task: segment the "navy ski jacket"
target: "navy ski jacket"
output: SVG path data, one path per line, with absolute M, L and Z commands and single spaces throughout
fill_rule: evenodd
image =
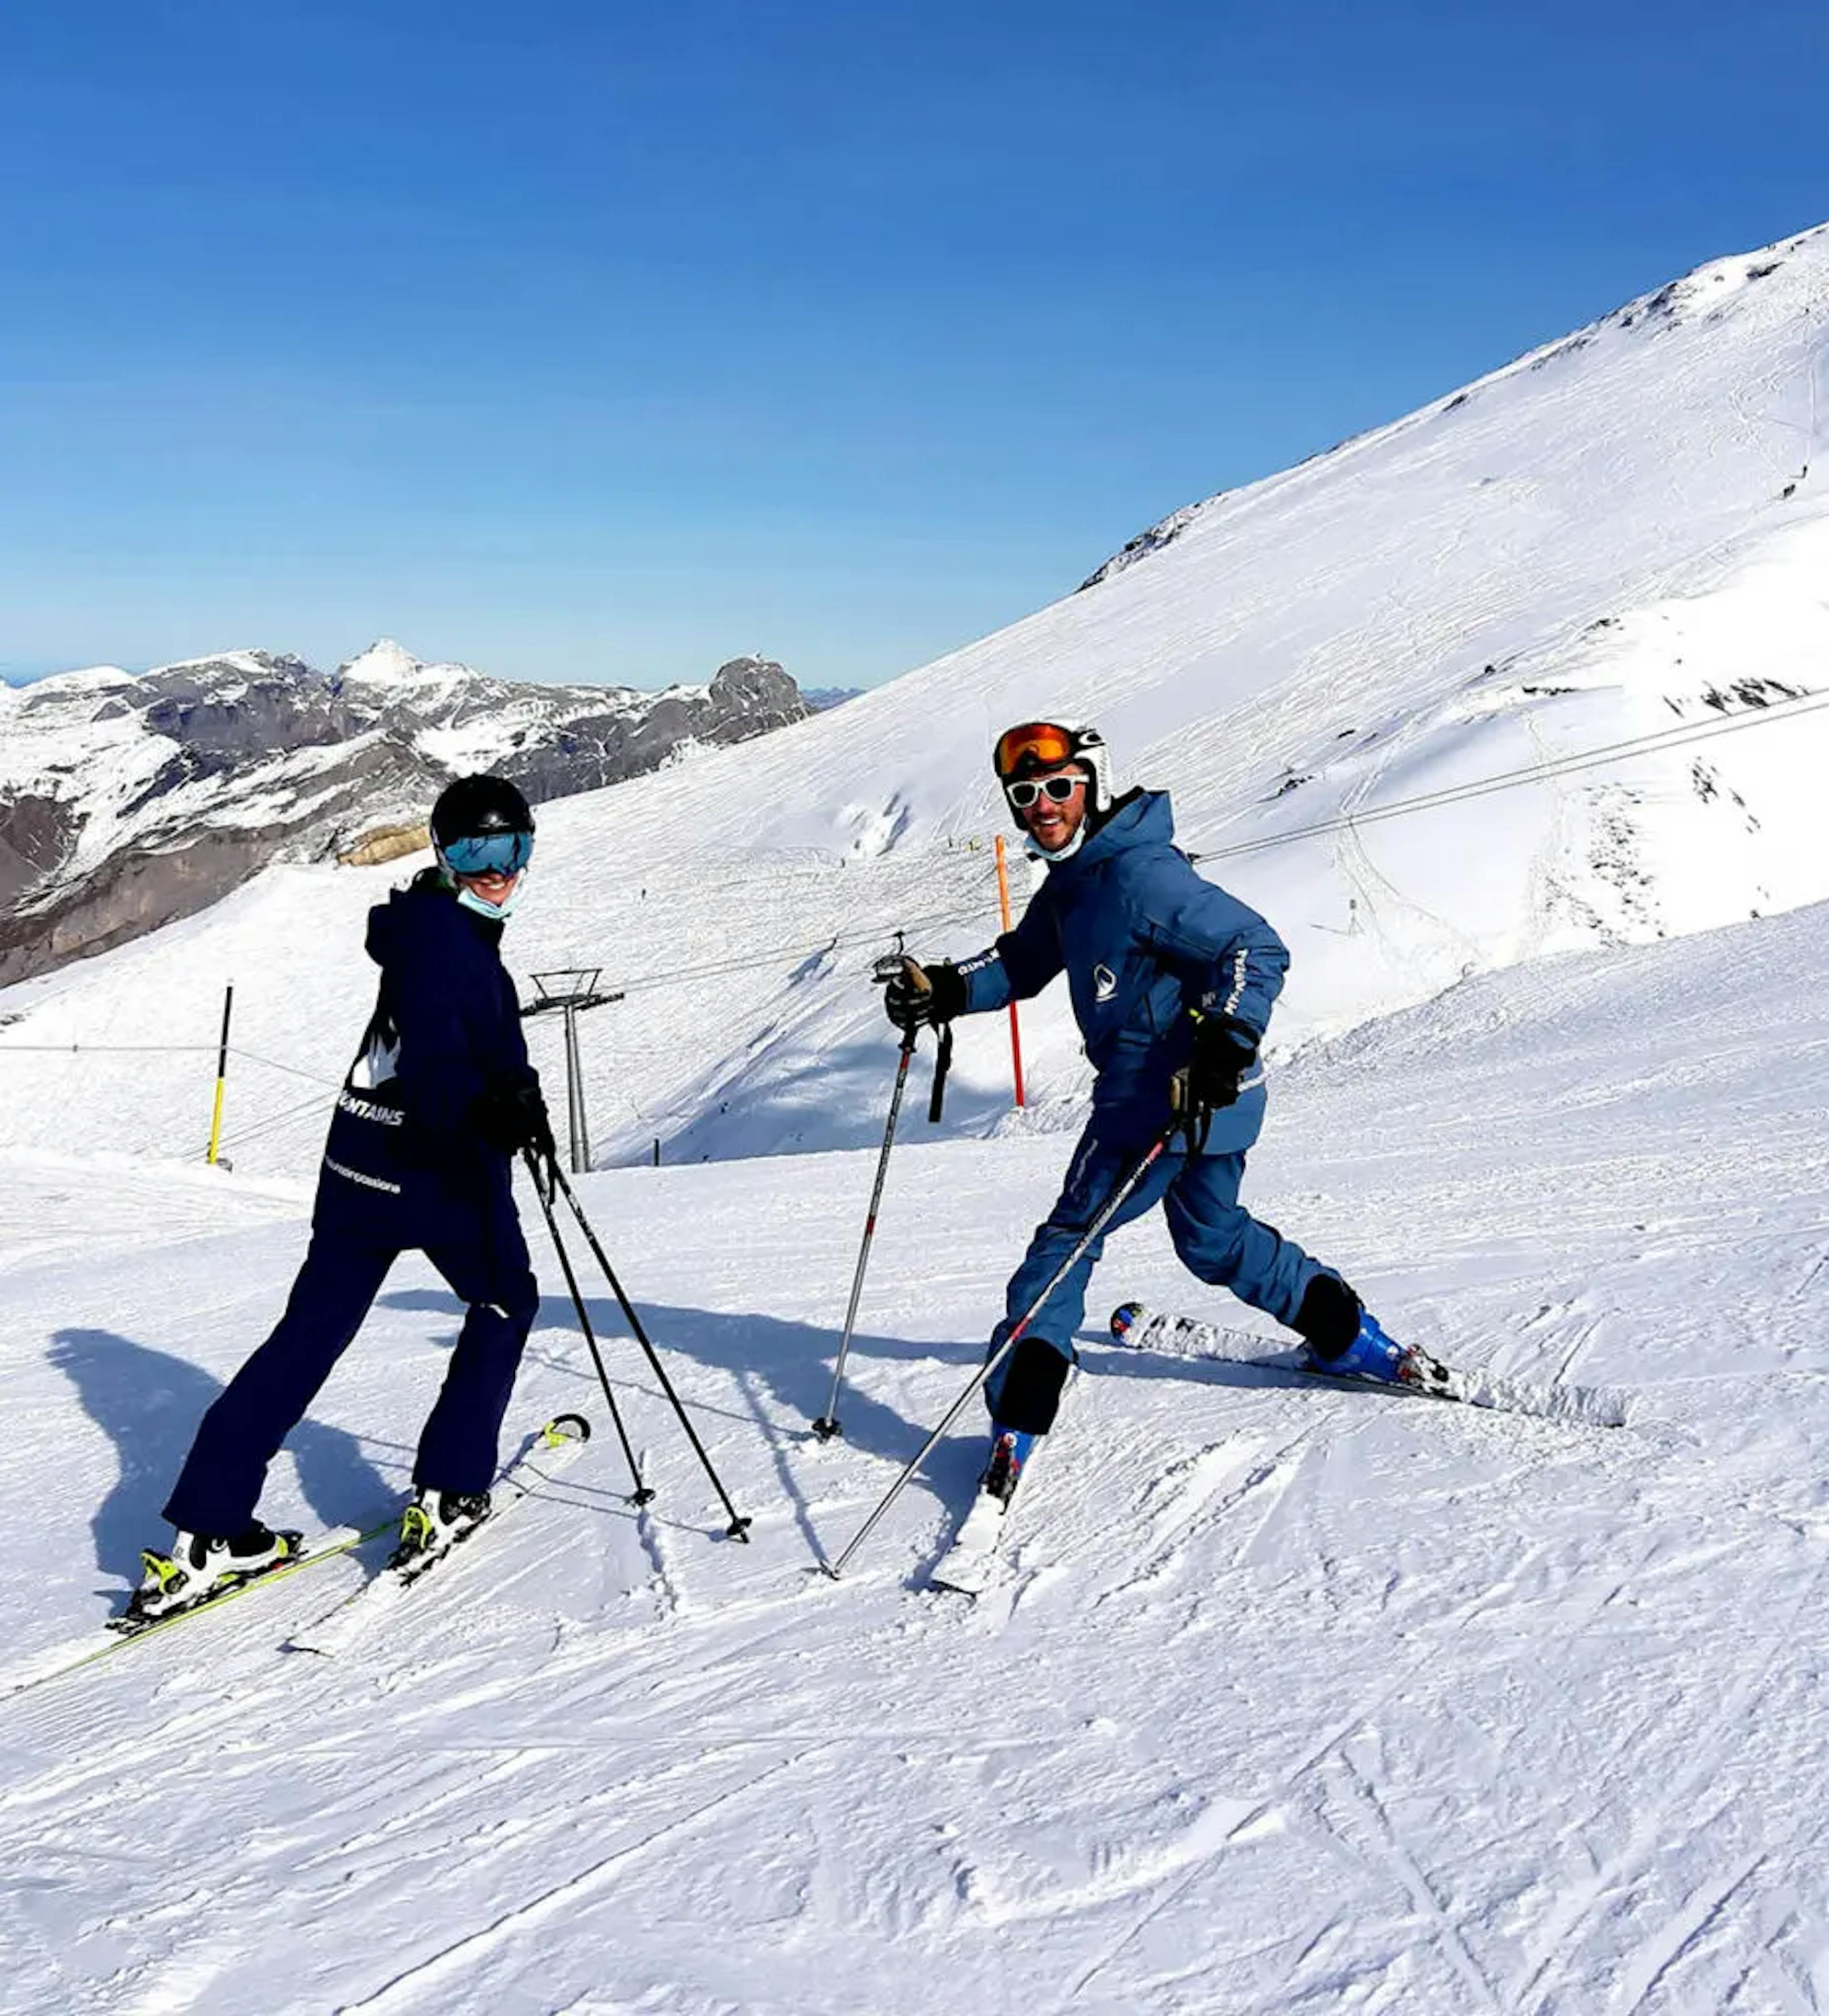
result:
M 478 1102 L 492 1087 L 538 1082 L 528 1061 L 515 989 L 499 955 L 502 925 L 463 907 L 433 870 L 370 911 L 365 948 L 382 972 L 375 1010 L 336 1105 L 320 1179 L 319 1207 L 369 1201 L 384 1215 L 401 1216 L 404 1246 L 463 1236 L 465 1223 L 510 1202 L 509 1157 L 485 1141 L 475 1121 Z
M 959 969 L 966 981 L 967 1013 L 992 1010 L 1035 995 L 1064 970 L 1087 1057 L 1096 1070 L 1093 1123 L 1114 1139 L 1145 1143 L 1169 1121 L 1169 1078 L 1192 1054 L 1191 1007 L 1230 1017 L 1262 1039 L 1289 964 L 1285 945 L 1260 915 L 1201 876 L 1174 841 L 1172 808 L 1166 792 L 1131 791 L 1074 855 L 1050 864 L 1046 879 L 1014 928 Z M 1257 1138 L 1266 1099 L 1261 1065 L 1247 1079 L 1237 1104 L 1215 1115 L 1207 1152 L 1240 1153 Z

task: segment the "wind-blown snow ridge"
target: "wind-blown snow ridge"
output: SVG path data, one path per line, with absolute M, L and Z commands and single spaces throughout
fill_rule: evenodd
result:
M 1296 466 L 1298 470 L 1350 448 L 1388 439 L 1393 433 L 1435 415 L 1456 412 L 1484 391 L 1522 372 L 1535 371 L 1586 347 L 1608 329 L 1629 329 L 1640 325 L 1676 328 L 1705 312 L 1719 312 L 1741 290 L 1776 272 L 1787 257 L 1829 233 L 1827 223 L 1757 252 L 1709 261 L 1680 279 L 1640 297 L 1570 335 L 1537 347 L 1450 395 L 1442 405 L 1427 407 L 1397 423 L 1352 437 Z M 1261 485 L 1253 484 L 1179 507 L 1131 540 L 1083 581 L 1082 590 L 1096 586 L 1162 550 L 1222 502 L 1249 498 Z M 1292 471 L 1265 480 L 1276 484 Z

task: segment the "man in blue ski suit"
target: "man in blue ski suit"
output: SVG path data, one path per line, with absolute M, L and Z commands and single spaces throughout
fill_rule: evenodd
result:
M 1035 995 L 1064 970 L 1095 1078 L 1091 1117 L 1074 1154 L 1061 1193 L 1007 1286 L 1006 1317 L 991 1339 L 993 1353 L 1071 1253 L 1108 1199 L 1174 1119 L 1185 1127 L 1105 1228 L 1111 1230 L 1162 1204 L 1176 1251 L 1193 1273 L 1291 1327 L 1330 1369 L 1399 1377 L 1405 1354 L 1384 1335 L 1343 1280 L 1237 1202 L 1246 1159 L 1263 1123 L 1266 1093 L 1258 1049 L 1289 963 L 1286 946 L 1262 917 L 1198 874 L 1174 841 L 1168 794 L 1136 790 L 1112 797 L 1103 738 L 1079 725 L 1030 722 L 999 738 L 996 768 L 1030 851 L 1049 864 L 1049 876 L 1017 925 L 986 951 L 959 964 L 907 965 L 887 990 L 889 1017 L 900 1027 L 996 1010 Z M 993 1463 L 1006 1437 L 1017 1439 L 1014 1461 L 1053 1424 L 1103 1234 L 1059 1280 L 985 1391 L 993 1422 Z
M 221 1582 L 239 1580 L 288 1556 L 293 1543 L 255 1517 L 268 1466 L 358 1330 L 400 1253 L 421 1250 L 467 1308 L 451 1363 L 418 1445 L 402 1546 L 439 1552 L 487 1514 L 500 1427 L 539 1297 L 512 1193 L 512 1157 L 524 1149 L 549 1156 L 553 1143 L 536 1075 L 527 1060 L 515 988 L 501 962 L 498 945 L 532 848 L 534 820 L 521 793 L 503 779 L 462 778 L 441 794 L 430 822 L 438 862 L 370 912 L 365 947 L 381 971 L 377 999 L 361 1046 L 337 1101 L 319 1175 L 310 1246 L 279 1324 L 207 1410 L 164 1512 L 178 1532 L 171 1555 L 147 1554 L 148 1575 L 129 1614 L 146 1618 L 196 1604 Z

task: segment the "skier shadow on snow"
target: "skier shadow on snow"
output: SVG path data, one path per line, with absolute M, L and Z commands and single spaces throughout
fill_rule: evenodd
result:
M 769 1075 L 777 1060 L 777 1039 L 790 1039 L 794 1031 L 775 1024 L 757 1036 L 736 1076 L 718 1088 L 716 1102 L 667 1140 L 664 1154 L 671 1166 L 768 1154 L 879 1150 L 883 1136 L 885 1103 L 897 1067 L 895 1032 L 884 1023 L 880 1036 L 843 1044 L 820 1053 L 815 1080 L 797 1074 L 785 1081 Z M 934 1060 L 931 1039 L 924 1035 L 911 1069 L 896 1151 L 904 1166 L 909 1150 L 980 1135 L 1009 1109 L 1007 1087 L 949 1080 L 940 1123 L 928 1122 L 927 1106 Z
M 826 1413 L 841 1330 L 753 1313 L 734 1314 L 647 1302 L 636 1303 L 643 1323 L 695 1422 L 729 1421 L 762 1433 L 771 1450 L 779 1482 L 815 1555 L 823 1558 L 806 1498 L 795 1474 L 796 1458 L 820 1449 L 809 1424 Z M 981 1361 L 981 1343 L 920 1341 L 854 1334 L 838 1410 L 845 1445 L 901 1464 L 916 1451 L 929 1428 L 869 1395 L 870 1366 L 884 1360 L 937 1360 L 956 1369 L 960 1383 Z M 658 1447 L 679 1433 L 653 1376 L 614 1300 L 586 1294 L 585 1304 L 635 1445 Z M 558 1372 L 577 1384 L 576 1404 L 588 1414 L 598 1383 L 568 1295 L 544 1296 L 524 1362 Z M 743 1411 L 705 1401 L 679 1374 L 682 1356 L 730 1375 L 745 1399 Z M 448 1312 L 449 1297 L 416 1288 L 383 1295 L 383 1304 L 391 1309 Z M 968 1467 L 982 1453 L 980 1423 L 973 1420 L 968 1454 L 962 1443 L 959 1463 Z M 931 1474 L 938 1480 L 952 1475 L 946 1445 L 937 1452 Z
M 157 1539 L 163 1528 L 163 1507 L 205 1410 L 221 1390 L 221 1382 L 191 1363 L 106 1330 L 68 1327 L 54 1334 L 47 1361 L 69 1377 L 87 1413 L 114 1443 L 119 1467 L 118 1480 L 91 1518 L 98 1568 L 131 1584 L 140 1579 L 140 1549 Z M 366 1457 L 358 1437 L 307 1420 L 287 1439 L 306 1500 L 328 1527 L 369 1516 L 376 1505 L 398 1496 L 398 1484 L 383 1478 Z

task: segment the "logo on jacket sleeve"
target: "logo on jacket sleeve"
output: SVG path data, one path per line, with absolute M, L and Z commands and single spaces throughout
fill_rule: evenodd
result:
M 1117 992 L 1118 979 L 1114 971 L 1107 966 L 1101 963 L 1095 967 L 1093 972 L 1093 998 L 1096 1003 L 1104 1003 L 1111 999 Z

